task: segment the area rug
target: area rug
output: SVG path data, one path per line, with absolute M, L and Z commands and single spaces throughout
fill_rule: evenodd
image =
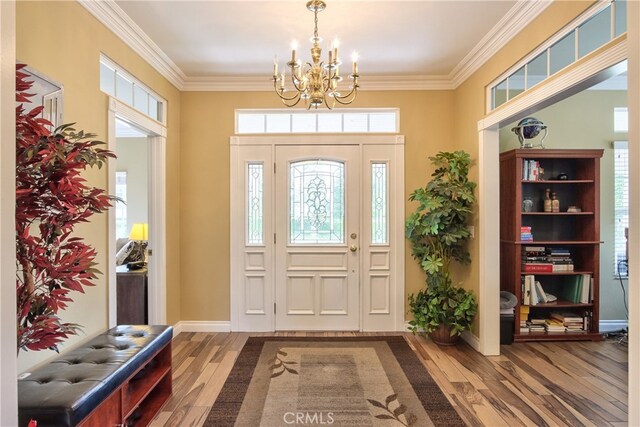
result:
M 238 357 L 204 424 L 213 427 L 235 426 L 240 427 L 278 427 L 291 425 L 340 426 L 464 426 L 464 423 L 402 336 L 374 337 L 250 337 Z

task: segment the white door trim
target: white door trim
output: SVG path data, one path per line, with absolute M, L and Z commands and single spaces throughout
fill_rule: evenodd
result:
M 381 322 L 367 321 L 366 317 L 374 318 L 376 314 L 363 313 L 364 308 L 368 306 L 364 298 L 364 292 L 360 292 L 360 302 L 361 316 L 360 328 L 364 330 L 385 330 L 402 331 L 406 330 L 404 315 L 405 298 L 404 271 L 404 136 L 400 135 L 313 135 L 230 136 L 230 223 L 232 236 L 244 236 L 244 189 L 239 186 L 243 179 L 246 162 L 255 160 L 242 153 L 247 153 L 246 147 L 250 147 L 256 161 L 264 162 L 266 172 L 271 172 L 276 145 L 359 145 L 363 154 L 365 150 L 361 147 L 386 145 L 392 148 L 394 166 L 389 172 L 389 212 L 391 219 L 389 226 L 389 237 L 396 250 L 390 261 L 393 265 L 393 288 L 390 292 L 390 302 L 392 311 L 388 325 L 381 327 Z M 246 320 L 247 316 L 243 314 L 244 306 L 243 291 L 245 276 L 245 243 L 243 238 L 231 238 L 230 243 L 230 256 L 231 279 L 230 283 L 231 331 L 275 331 L 275 319 L 271 310 L 258 318 Z M 273 307 L 275 282 L 271 277 L 275 272 L 272 237 L 274 225 L 272 215 L 266 211 L 272 209 L 265 206 L 265 215 L 270 215 L 270 220 L 265 220 L 265 233 L 264 258 L 269 270 L 270 287 L 264 294 L 264 307 Z M 272 194 L 272 179 L 265 173 L 265 193 Z M 366 212 L 362 206 L 364 196 L 361 200 L 361 212 Z M 364 273 L 363 266 L 361 261 L 360 271 Z M 365 165 L 369 160 L 363 160 L 361 164 Z M 363 230 L 361 226 L 360 233 L 361 237 Z
M 115 152 L 116 148 L 116 117 L 135 125 L 148 133 L 150 143 L 149 194 L 150 198 L 149 221 L 149 249 L 153 250 L 152 260 L 149 265 L 148 310 L 148 318 L 149 324 L 166 324 L 166 172 L 166 139 L 167 131 L 165 126 L 135 110 L 131 107 L 114 98 L 109 97 L 108 120 L 108 149 Z M 109 298 L 109 326 L 114 327 L 117 322 L 116 275 L 115 256 L 116 243 L 115 232 L 115 208 L 111 207 L 108 212 L 108 276 Z M 115 194 L 115 175 L 116 161 L 108 161 L 108 194 Z
M 629 393 L 628 402 L 629 414 L 628 425 L 640 425 L 640 327 L 640 262 L 640 96 L 640 18 L 640 3 L 636 1 L 628 2 L 627 23 L 629 45 L 628 66 L 628 105 L 629 127 L 628 139 L 629 143 L 629 161 L 630 183 L 629 189 L 630 201 L 630 208 L 629 249 L 630 253 L 628 290 L 629 310 L 629 325 L 634 325 L 629 331 L 628 358 L 629 369 L 628 376 L 628 387 Z
M 15 89 L 16 40 L 15 31 L 15 9 L 16 5 L 14 1 L 0 1 L 0 137 L 3 142 L 0 147 L 0 191 L 3 196 L 0 201 L 0 280 L 3 285 L 0 290 L 0 425 L 6 426 L 18 425 L 16 334 L 16 294 L 15 281 L 16 269 L 15 246 Z
M 606 49 L 598 51 L 580 60 L 576 64 L 552 79 L 543 82 L 537 87 L 499 108 L 478 122 L 479 141 L 478 150 L 479 178 L 478 196 L 479 204 L 479 312 L 480 319 L 479 332 L 479 351 L 484 355 L 500 355 L 499 314 L 499 268 L 496 268 L 496 260 L 499 260 L 499 229 L 500 219 L 494 207 L 499 206 L 500 198 L 495 188 L 499 188 L 499 126 L 552 104 L 573 94 L 578 93 L 596 82 L 604 80 L 611 75 L 609 69 L 627 58 L 627 37 L 621 37 Z M 634 182 L 630 182 L 631 199 L 638 196 L 638 191 L 633 191 Z M 630 232 L 630 243 L 638 237 Z M 630 289 L 632 281 L 633 270 L 630 265 Z M 633 116 L 630 110 L 630 124 Z

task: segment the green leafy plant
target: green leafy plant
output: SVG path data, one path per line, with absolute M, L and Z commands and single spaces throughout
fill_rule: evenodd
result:
M 471 162 L 469 154 L 463 151 L 454 152 L 440 152 L 434 157 L 429 158 L 436 169 L 426 187 L 416 189 L 410 196 L 409 200 L 418 202 L 417 210 L 407 218 L 405 226 L 407 238 L 411 244 L 413 256 L 426 274 L 426 287 L 417 293 L 409 296 L 410 310 L 414 317 L 409 323 L 409 329 L 415 333 L 422 330 L 430 334 L 442 325 L 450 328 L 450 336 L 459 336 L 463 331 L 471 328 L 473 320 L 477 312 L 477 306 L 474 295 L 469 291 L 453 285 L 449 269 L 453 260 L 464 265 L 471 261 L 467 248 L 470 232 L 467 225 L 475 200 L 474 192 L 476 185 L 467 178 Z

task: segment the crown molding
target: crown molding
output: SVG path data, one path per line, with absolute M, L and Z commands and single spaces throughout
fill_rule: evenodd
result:
M 454 89 L 449 78 L 446 76 L 364 76 L 359 79 L 361 86 L 361 91 L 427 90 L 449 90 Z M 247 91 L 274 91 L 273 82 L 270 78 L 249 76 L 243 77 L 224 76 L 220 77 L 197 77 L 199 78 L 188 77 L 182 87 L 182 91 L 238 91 L 242 92 Z
M 76 0 L 86 9 L 178 89 L 182 91 L 270 91 L 274 88 L 271 79 L 262 77 L 221 76 L 188 77 L 113 0 Z M 403 76 L 361 76 L 362 91 L 427 90 L 453 90 L 459 86 L 493 56 L 495 52 L 503 47 L 525 27 L 553 2 L 551 0 L 518 0 L 505 16 L 500 20 L 460 62 L 449 75 L 426 76 L 422 75 Z
M 81 5 L 139 55 L 157 71 L 179 90 L 181 90 L 185 80 L 186 76 L 183 72 L 115 2 L 114 0 L 77 0 Z
M 452 71 L 449 76 L 455 89 L 459 86 L 483 65 L 499 50 L 515 37 L 519 32 L 529 24 L 553 2 L 552 0 L 518 0 L 514 6 L 507 13 L 478 43 L 460 62 Z

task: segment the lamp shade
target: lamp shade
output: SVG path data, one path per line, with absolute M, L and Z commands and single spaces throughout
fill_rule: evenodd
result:
M 148 240 L 148 223 L 134 223 L 131 230 L 129 237 L 130 240 L 144 240 L 144 241 Z

